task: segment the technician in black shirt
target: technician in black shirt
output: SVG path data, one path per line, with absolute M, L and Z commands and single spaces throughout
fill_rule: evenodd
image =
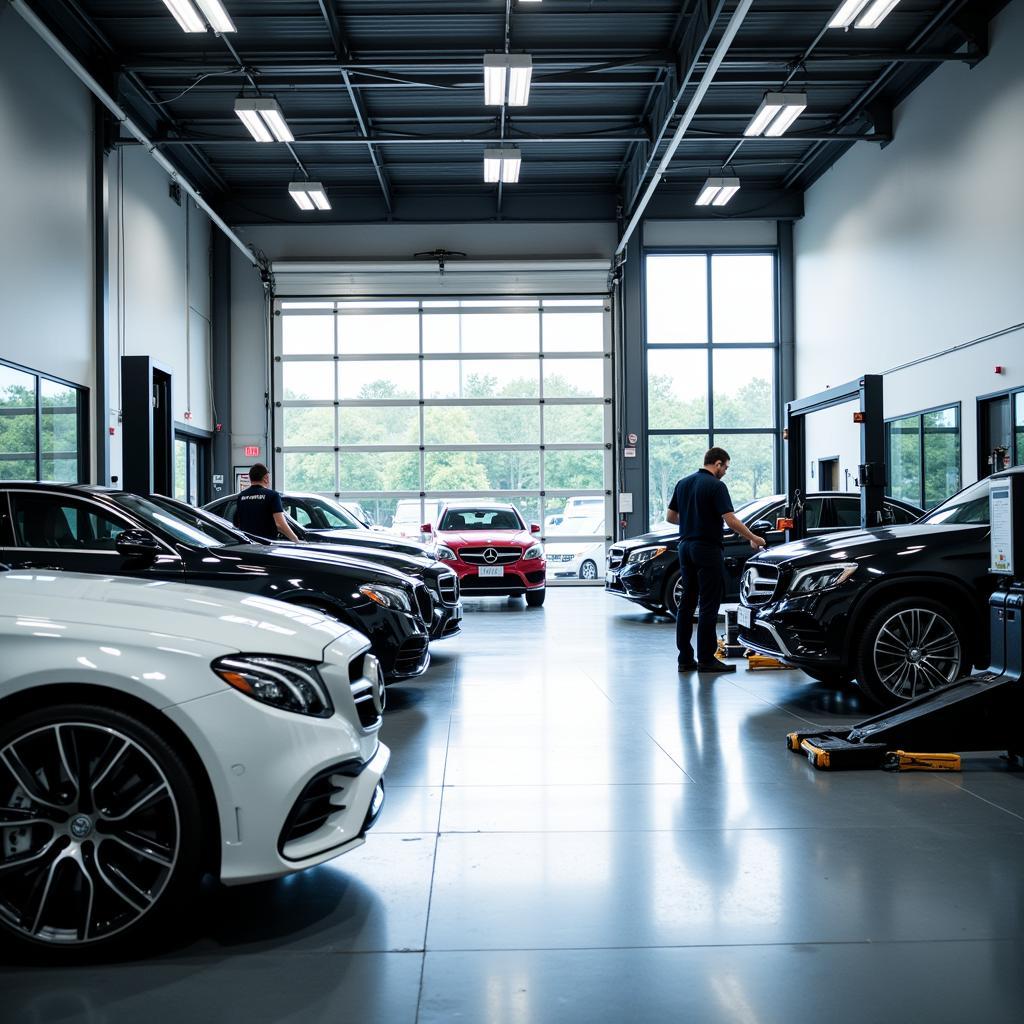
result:
M 292 542 L 298 539 L 287 523 L 280 494 L 269 487 L 270 477 L 268 467 L 257 462 L 249 471 L 250 487 L 240 492 L 234 522 L 241 531 L 276 541 L 279 533 Z
M 751 532 L 735 515 L 728 489 L 722 480 L 729 467 L 730 456 L 723 448 L 713 447 L 706 452 L 702 469 L 678 481 L 668 507 L 667 522 L 680 525 L 680 538 L 678 549 L 682 590 L 676 621 L 676 636 L 678 651 L 678 670 L 717 673 L 734 672 L 736 667 L 715 659 L 717 614 L 724 592 L 723 522 L 737 534 L 748 540 L 755 551 L 765 545 L 765 540 Z M 698 613 L 696 660 L 691 645 L 692 621 L 695 609 Z

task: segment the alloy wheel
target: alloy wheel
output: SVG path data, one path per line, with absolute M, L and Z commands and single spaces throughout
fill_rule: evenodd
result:
M 953 625 L 940 613 L 927 608 L 905 608 L 885 621 L 877 633 L 873 646 L 874 669 L 882 686 L 896 697 L 906 700 L 953 682 L 960 675 L 962 661 L 961 644 Z
M 671 597 L 672 607 L 667 610 L 674 616 L 677 614 L 683 595 L 683 588 L 682 577 L 678 576 L 671 590 Z
M 136 924 L 157 902 L 175 871 L 181 840 L 178 804 L 167 777 L 150 754 L 134 740 L 115 729 L 95 723 L 72 721 L 42 726 L 16 737 L 0 750 L 0 917 L 10 929 L 35 942 L 68 946 L 103 940 Z
M 596 563 L 591 560 L 585 560 L 580 569 L 580 578 L 586 580 L 592 580 L 597 578 L 597 570 Z

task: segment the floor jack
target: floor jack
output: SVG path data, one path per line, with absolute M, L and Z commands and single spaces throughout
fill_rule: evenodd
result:
M 992 664 L 985 672 L 963 678 L 903 705 L 900 709 L 875 716 L 846 731 L 813 731 L 789 733 L 788 749 L 805 754 L 816 768 L 828 770 L 883 768 L 902 770 L 959 770 L 960 760 L 958 754 L 909 753 L 921 751 L 1007 751 L 1012 764 L 1020 765 L 1024 748 L 1024 505 L 1024 472 L 993 474 L 990 494 L 991 556 L 990 572 L 1010 577 L 989 600 Z
M 720 636 L 717 645 L 716 657 L 720 660 L 743 657 L 747 658 L 747 667 L 751 670 L 780 669 L 787 669 L 791 667 L 769 656 L 754 653 L 738 642 L 738 626 L 736 609 L 728 606 L 724 612 L 726 624 L 726 633 Z

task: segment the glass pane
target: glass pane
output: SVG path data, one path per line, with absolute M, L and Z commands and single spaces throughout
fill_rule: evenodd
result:
M 559 534 L 570 534 L 587 536 L 596 535 L 603 537 L 605 530 L 606 497 L 602 495 L 590 495 L 561 498 L 546 498 L 545 503 L 545 518 L 544 527 L 546 535 L 556 539 Z
M 462 318 L 456 314 L 424 314 L 423 319 L 423 353 L 459 353 L 462 349 L 461 330 Z
M 281 490 L 306 491 L 324 491 L 333 492 L 335 488 L 335 453 L 285 453 L 284 458 L 284 479 L 281 484 Z
M 586 359 L 560 359 L 544 358 L 544 389 L 545 397 L 595 397 L 600 398 L 604 396 L 604 372 L 605 362 L 604 358 Z
M 536 524 L 540 525 L 541 521 L 540 510 L 542 500 L 538 497 L 514 497 L 509 500 L 518 510 L 523 518 L 528 527 L 532 524 Z
M 387 361 L 352 361 L 340 362 L 337 367 L 339 394 L 340 399 L 419 399 L 419 359 Z
M 350 407 L 342 406 L 339 410 L 339 444 L 347 445 L 419 444 L 419 407 Z
M 334 362 L 284 362 L 282 366 L 283 400 L 331 400 L 335 399 L 334 384 Z
M 424 443 L 428 445 L 501 444 L 540 444 L 540 406 L 527 406 L 459 407 L 426 407 Z
M 424 362 L 424 398 L 491 398 L 495 397 L 526 398 L 539 397 L 539 359 L 507 360 L 433 360 Z
M 775 493 L 774 435 L 768 434 L 738 434 L 716 433 L 713 443 L 726 449 L 730 455 L 730 467 L 724 479 L 729 489 L 734 507 L 757 498 Z
M 957 411 L 954 407 L 942 410 L 924 414 L 922 418 L 924 455 L 924 507 L 929 510 L 960 489 L 960 435 Z
M 319 407 L 293 408 L 285 407 L 283 411 L 283 445 L 290 446 L 332 445 L 337 443 L 335 439 L 335 411 L 333 407 Z
M 1016 465 L 1024 464 L 1024 391 L 1015 395 L 1015 424 L 1014 428 L 1016 447 L 1016 456 L 1014 461 Z
M 188 455 L 188 493 L 187 502 L 193 505 L 198 505 L 198 475 L 199 449 L 198 444 L 193 442 L 189 444 Z
M 649 482 L 650 496 L 649 519 L 651 526 L 665 521 L 665 512 L 678 480 L 700 468 L 706 451 L 709 446 L 707 435 L 662 435 L 649 437 Z
M 680 256 L 648 256 L 646 263 L 646 290 L 647 338 L 648 344 L 680 343 L 707 343 L 707 259 L 702 255 Z
M 56 482 L 78 482 L 78 394 L 75 388 L 40 378 L 41 434 L 41 479 Z
M 712 256 L 712 340 L 717 343 L 750 343 L 771 342 L 775 341 L 774 284 L 774 260 L 770 254 L 735 254 Z
M 419 490 L 419 452 L 356 453 L 343 452 L 339 454 L 339 489 L 353 490 L 386 491 Z
M 284 355 L 311 355 L 315 354 L 334 355 L 334 317 L 332 313 L 327 315 L 282 315 L 282 351 Z
M 390 526 L 393 522 L 395 512 L 399 499 L 393 498 L 361 497 L 357 499 L 346 498 L 343 494 L 341 500 L 347 505 L 358 505 L 374 524 L 385 526 Z
M 604 439 L 604 405 L 553 405 L 545 404 L 543 408 L 545 443 L 602 443 Z
M 648 366 L 648 424 L 650 429 L 693 429 L 707 426 L 708 354 L 706 350 L 649 350 L 647 354 Z
M 602 352 L 604 348 L 604 312 L 586 313 L 558 313 L 544 312 L 543 317 L 543 346 L 545 352 L 571 351 L 576 352 L 590 351 Z
M 127 528 L 123 523 L 96 511 L 94 507 L 73 500 L 44 495 L 14 494 L 12 498 L 15 539 L 17 544 L 22 547 L 115 551 L 117 536 Z
M 526 314 L 506 313 L 491 313 L 469 314 L 462 317 L 462 351 L 473 353 L 506 352 L 539 352 L 539 315 L 535 312 Z
M 344 315 L 338 316 L 338 351 L 345 354 L 362 353 L 419 354 L 419 318 L 417 313 L 410 314 Z
M 713 354 L 713 375 L 714 385 L 713 402 L 715 427 L 754 428 L 760 427 L 771 428 L 774 424 L 774 391 L 773 387 L 774 351 L 769 349 L 739 349 L 735 350 L 715 350 Z
M 0 480 L 36 480 L 36 377 L 4 366 L 0 366 Z
M 582 489 L 587 490 L 604 488 L 604 450 L 591 451 L 545 451 L 545 489 Z
M 175 465 L 174 474 L 174 498 L 183 501 L 187 501 L 187 442 L 180 439 L 175 439 L 174 446 Z
M 889 454 L 889 495 L 920 505 L 921 500 L 920 487 L 921 472 L 919 431 L 920 421 L 919 416 L 912 416 L 891 422 L 888 426 Z

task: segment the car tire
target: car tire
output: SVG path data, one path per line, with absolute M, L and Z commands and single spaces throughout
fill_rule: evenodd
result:
M 579 570 L 579 578 L 585 580 L 597 580 L 597 565 L 593 560 L 587 559 L 582 564 Z
M 140 717 L 99 705 L 68 702 L 14 716 L 0 727 L 0 927 L 15 943 L 66 958 L 116 948 L 138 949 L 149 937 L 166 936 L 198 891 L 202 860 L 203 814 L 196 783 L 179 754 Z
M 674 619 L 676 619 L 679 599 L 680 573 L 677 568 L 669 574 L 666 580 L 664 591 L 663 609 L 665 614 Z
M 544 604 L 546 593 L 546 586 L 536 590 L 526 591 L 525 596 L 527 606 L 535 608 L 540 607 Z
M 971 655 L 960 615 L 941 603 L 923 598 L 905 598 L 886 603 L 873 614 L 861 632 L 854 651 L 854 676 L 871 698 L 884 707 L 896 707 L 916 697 L 953 682 L 972 667 Z

